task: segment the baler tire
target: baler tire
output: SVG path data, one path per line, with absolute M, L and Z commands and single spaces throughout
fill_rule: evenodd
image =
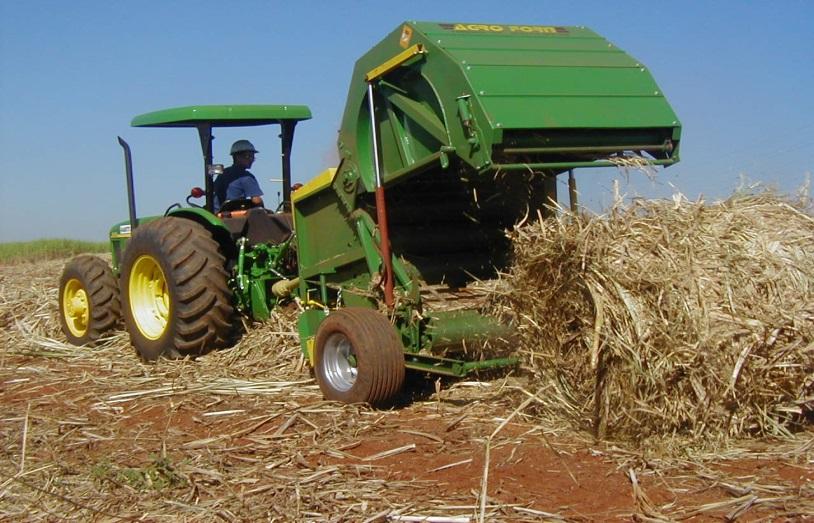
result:
M 60 279 L 59 290 L 59 317 L 62 330 L 71 345 L 94 347 L 102 336 L 116 327 L 121 318 L 121 312 L 118 288 L 116 280 L 108 263 L 98 257 L 90 255 L 80 255 L 67 262 Z
M 227 344 L 233 331 L 232 320 L 234 313 L 232 293 L 227 284 L 225 261 L 218 244 L 203 226 L 191 220 L 177 217 L 164 217 L 136 228 L 124 254 L 120 283 L 125 324 L 133 346 L 144 361 L 153 361 L 163 357 L 171 359 L 199 355 Z
M 317 332 L 315 343 L 315 372 L 317 381 L 326 399 L 349 403 L 366 403 L 377 406 L 387 403 L 401 390 L 405 377 L 403 346 L 395 329 L 383 314 L 371 309 L 349 307 L 332 312 L 321 324 Z

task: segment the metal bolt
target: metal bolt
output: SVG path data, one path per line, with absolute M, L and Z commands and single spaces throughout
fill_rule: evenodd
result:
M 502 123 L 499 123 L 499 122 L 495 125 L 499 128 L 502 127 Z
M 659 91 L 657 89 L 655 92 L 654 90 L 654 95 L 659 95 Z
M 480 91 L 479 92 L 480 95 L 485 95 L 485 91 L 482 90 Z

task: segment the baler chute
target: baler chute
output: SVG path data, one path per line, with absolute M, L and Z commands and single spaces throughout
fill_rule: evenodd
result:
M 329 310 L 343 306 L 387 310 L 402 343 L 407 367 L 460 376 L 472 370 L 512 363 L 508 358 L 469 362 L 444 357 L 435 349 L 472 340 L 504 336 L 508 328 L 476 311 L 432 311 L 427 306 L 420 290 L 427 285 L 448 285 L 455 290 L 477 279 L 492 278 L 509 263 L 510 245 L 504 232 L 527 215 L 546 214 L 557 199 L 556 176 L 576 168 L 613 166 L 633 152 L 655 165 L 667 166 L 679 161 L 680 123 L 646 68 L 602 37 L 585 28 L 407 22 L 358 60 L 353 74 L 338 143 L 341 161 L 337 169 L 327 171 L 293 194 L 301 296 L 314 307 L 303 315 L 299 326 L 305 352 L 319 370 L 318 326 Z M 390 305 L 388 279 L 394 282 L 394 304 Z M 388 243 L 382 240 L 389 237 L 390 259 L 383 258 Z

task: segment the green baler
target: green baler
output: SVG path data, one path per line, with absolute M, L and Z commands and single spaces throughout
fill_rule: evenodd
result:
M 568 172 L 572 201 L 575 197 L 574 168 L 615 166 L 632 156 L 666 167 L 679 161 L 680 123 L 645 66 L 588 28 L 408 22 L 389 35 L 356 62 L 338 141 L 340 166 L 326 171 L 293 194 L 299 279 L 291 283 L 308 306 L 298 322 L 303 350 L 313 365 L 325 396 L 348 401 L 382 402 L 400 388 L 403 378 L 402 357 L 409 368 L 462 377 L 471 370 L 512 364 L 512 358 L 466 361 L 442 357 L 452 345 L 503 336 L 508 328 L 474 311 L 430 311 L 422 298 L 421 287 L 444 285 L 457 289 L 476 279 L 491 278 L 508 265 L 511 248 L 504 232 L 525 216 L 548 215 L 557 199 L 557 175 Z M 385 329 L 395 333 L 370 341 L 370 332 Z

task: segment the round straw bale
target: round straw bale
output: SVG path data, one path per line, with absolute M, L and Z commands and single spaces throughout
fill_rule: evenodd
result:
M 500 298 L 504 310 L 512 310 L 521 336 L 525 361 L 540 384 L 548 388 L 542 415 L 566 417 L 600 437 L 635 439 L 679 433 L 697 436 L 783 435 L 795 429 L 814 410 L 814 218 L 801 207 L 776 195 L 737 195 L 715 204 L 689 201 L 679 196 L 667 201 L 639 200 L 602 216 L 569 215 L 525 225 L 513 231 L 515 258 L 508 280 L 514 289 Z

